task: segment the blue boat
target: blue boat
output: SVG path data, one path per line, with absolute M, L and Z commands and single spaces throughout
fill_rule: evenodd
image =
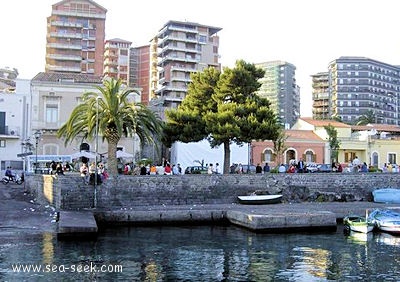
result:
M 373 201 L 379 203 L 400 203 L 400 189 L 390 188 L 386 188 L 382 189 L 378 189 L 373 191 L 372 193 L 373 197 Z
M 368 217 L 368 221 L 372 223 L 375 227 L 382 231 L 383 231 L 395 234 L 400 234 L 400 212 L 394 211 L 395 210 L 383 209 L 375 209 L 370 213 Z

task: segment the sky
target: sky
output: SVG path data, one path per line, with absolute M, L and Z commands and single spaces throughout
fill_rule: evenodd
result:
M 220 61 L 223 67 L 233 67 L 236 61 L 242 59 L 250 63 L 258 63 L 277 60 L 285 61 L 296 66 L 296 80 L 301 92 L 301 117 L 311 116 L 311 75 L 326 71 L 329 63 L 342 56 L 361 56 L 394 65 L 400 65 L 400 34 L 399 21 L 400 1 L 396 0 L 254 0 L 243 1 L 233 0 L 228 1 L 208 0 L 197 1 L 179 0 L 154 0 L 150 1 L 116 0 L 94 0 L 108 10 L 106 18 L 106 39 L 119 38 L 130 41 L 133 47 L 148 44 L 150 40 L 168 20 L 188 21 L 223 28 L 218 34 L 220 38 Z M 54 0 L 14 0 L 2 2 L 0 21 L 1 30 L 0 57 L 0 67 L 18 68 L 19 78 L 30 79 L 40 72 L 44 71 L 45 61 L 46 27 L 46 19 L 51 13 L 51 5 L 60 1 Z

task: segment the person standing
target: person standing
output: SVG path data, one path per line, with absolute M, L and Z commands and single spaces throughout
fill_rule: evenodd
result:
M 256 167 L 256 174 L 261 174 L 263 170 L 260 164 L 258 163 Z
M 265 163 L 264 167 L 263 168 L 264 173 L 270 172 L 270 167 L 268 163 Z
M 213 172 L 213 165 L 211 162 L 208 167 L 207 173 L 210 174 L 214 173 Z
M 220 170 L 219 163 L 216 163 L 215 169 L 214 172 L 216 174 L 220 174 Z
M 302 158 L 300 158 L 299 162 L 297 164 L 297 172 L 299 173 L 303 173 L 305 168 L 305 164 Z

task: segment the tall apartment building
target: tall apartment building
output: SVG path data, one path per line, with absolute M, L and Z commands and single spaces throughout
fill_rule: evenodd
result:
M 271 107 L 275 112 L 281 124 L 288 129 L 296 122 L 300 115 L 300 89 L 296 82 L 295 73 L 296 67 L 292 64 L 282 61 L 269 61 L 271 62 L 256 63 L 255 66 L 264 70 L 266 75 L 258 81 L 262 84 L 257 94 L 263 98 L 267 98 L 271 103 Z
M 141 103 L 148 105 L 150 98 L 150 70 L 151 66 L 150 59 L 150 45 L 143 45 L 145 46 L 134 47 L 130 48 L 129 59 L 129 76 L 128 85 L 132 87 L 141 88 Z
M 321 72 L 314 75 L 311 75 L 312 79 L 312 98 L 313 102 L 312 107 L 312 115 L 313 119 L 330 119 L 332 116 L 330 104 L 329 87 L 329 72 Z
M 187 91 L 187 85 L 191 82 L 190 73 L 201 71 L 209 67 L 214 67 L 220 70 L 221 68 L 219 61 L 219 38 L 217 33 L 221 28 L 209 26 L 191 22 L 169 21 L 160 29 L 157 35 L 158 48 L 159 88 L 156 92 L 162 100 L 165 107 L 177 107 L 184 98 Z
M 344 123 L 355 123 L 360 116 L 365 114 L 369 111 L 373 112 L 375 116 L 375 123 L 400 125 L 399 108 L 400 86 L 400 67 L 395 66 L 364 57 L 341 57 L 329 63 L 329 88 L 331 100 L 332 115 L 341 118 Z
M 106 9 L 91 0 L 64 0 L 52 5 L 51 15 L 47 19 L 46 59 L 45 72 L 61 72 L 103 75 L 103 67 L 105 32 Z
M 122 80 L 124 84 L 128 84 L 129 62 L 129 49 L 132 43 L 132 42 L 117 38 L 113 39 L 107 40 L 105 42 L 104 65 L 104 76 L 112 77 L 113 78 Z

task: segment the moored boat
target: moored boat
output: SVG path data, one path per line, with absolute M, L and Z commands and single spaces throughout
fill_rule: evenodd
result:
M 374 202 L 381 203 L 400 203 L 400 189 L 390 188 L 386 188 L 382 189 L 377 189 L 372 192 Z
M 366 217 L 362 216 L 354 215 L 349 215 L 344 218 L 343 221 L 344 226 L 348 228 L 351 231 L 363 233 L 367 233 L 372 231 L 374 227 L 374 225 L 369 222 Z
M 368 218 L 372 224 L 378 228 L 379 230 L 387 232 L 396 234 L 400 234 L 400 213 L 393 210 L 385 209 L 374 209 L 370 214 Z
M 244 204 L 273 204 L 280 203 L 281 201 L 282 195 L 251 195 L 247 196 L 238 196 L 239 203 Z

